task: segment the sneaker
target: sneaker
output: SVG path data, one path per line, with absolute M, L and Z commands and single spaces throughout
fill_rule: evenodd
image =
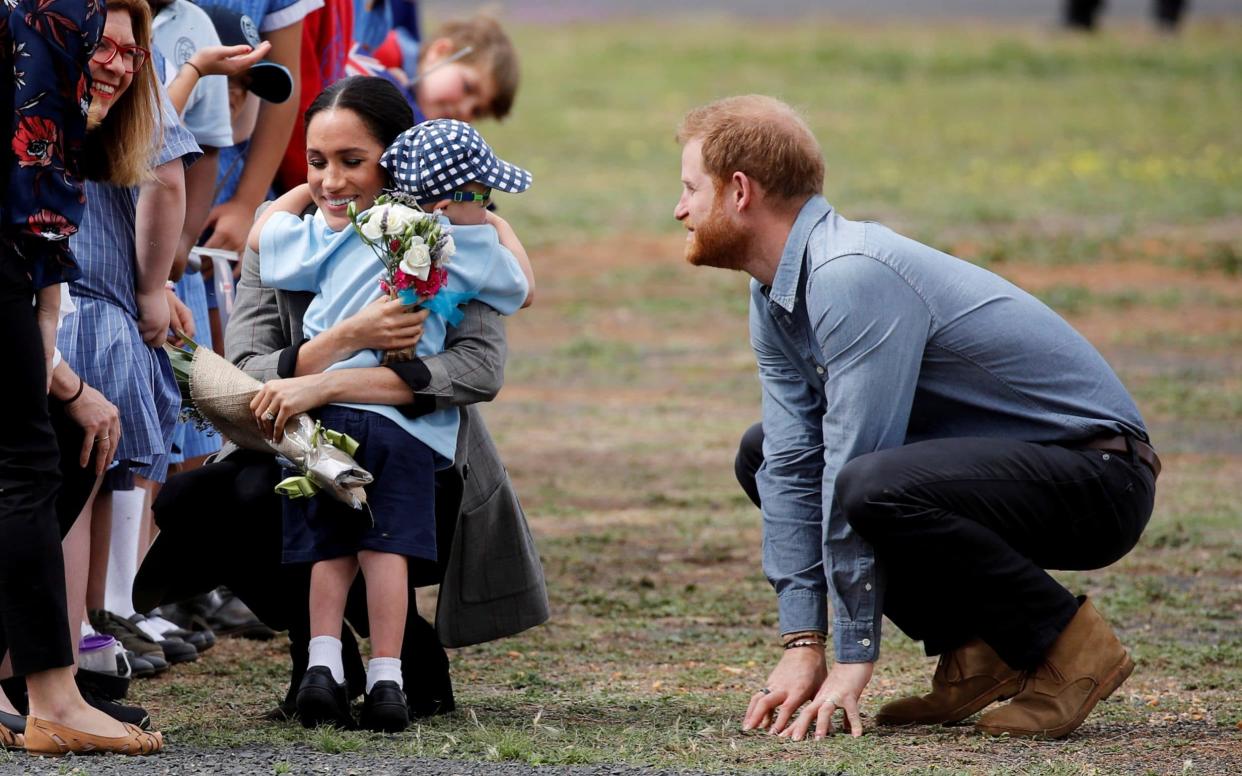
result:
M 395 681 L 386 680 L 376 682 L 371 691 L 365 695 L 360 717 L 361 727 L 375 732 L 394 733 L 403 731 L 409 726 L 410 718 L 405 695 L 402 690 Z
M 306 671 L 297 694 L 296 710 L 303 727 L 311 728 L 321 725 L 329 725 L 352 730 L 355 726 L 349 707 L 345 684 L 335 682 L 329 669 L 324 666 L 312 666 Z

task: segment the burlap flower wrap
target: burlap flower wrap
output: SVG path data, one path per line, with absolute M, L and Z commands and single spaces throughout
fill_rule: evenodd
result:
M 229 440 L 242 447 L 261 452 L 273 452 L 289 461 L 303 476 L 288 478 L 277 486 L 278 492 L 294 497 L 308 497 L 320 489 L 356 509 L 362 509 L 366 504 L 365 486 L 373 481 L 373 476 L 357 464 L 353 456 L 358 444 L 348 436 L 324 428 L 304 413 L 295 414 L 287 423 L 280 443 L 265 439 L 255 422 L 250 403 L 262 384 L 208 348 L 195 347 L 188 371 L 189 395 L 197 412 Z M 178 351 L 181 359 L 188 354 Z

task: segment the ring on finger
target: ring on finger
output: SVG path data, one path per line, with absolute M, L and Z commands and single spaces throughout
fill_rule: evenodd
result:
M 771 689 L 767 687 L 763 687 L 760 691 L 763 695 L 768 695 L 772 693 Z
M 275 413 L 269 411 L 264 414 L 263 419 L 269 422 L 274 422 L 277 417 Z

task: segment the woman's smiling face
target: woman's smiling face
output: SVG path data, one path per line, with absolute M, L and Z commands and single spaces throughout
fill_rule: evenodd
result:
M 385 149 L 355 112 L 343 107 L 323 111 L 313 116 L 307 129 L 308 182 L 312 198 L 330 228 L 339 231 L 350 224 L 347 209 L 351 201 L 359 213 L 371 207 L 387 182 L 387 174 L 378 163 Z
M 133 74 L 126 72 L 125 56 L 117 52 L 107 64 L 100 63 L 97 58 L 103 55 L 105 49 L 112 47 L 114 43 L 124 47 L 136 45 L 130 13 L 123 9 L 108 10 L 103 35 L 109 39 L 108 43 L 101 42 L 100 49 L 88 64 L 92 81 L 88 114 L 88 126 L 93 127 L 98 125 L 129 87 L 133 79 Z

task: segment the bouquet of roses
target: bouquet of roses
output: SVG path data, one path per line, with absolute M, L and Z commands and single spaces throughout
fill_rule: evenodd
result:
M 456 251 L 452 236 L 435 215 L 424 212 L 410 196 L 399 191 L 380 195 L 372 207 L 359 215 L 353 202 L 349 206 L 348 215 L 353 226 L 363 241 L 373 250 L 385 268 L 379 285 L 385 294 L 410 306 L 424 305 L 454 323 L 455 304 L 436 304 L 449 301 L 440 295 L 446 284 L 449 273 L 445 267 Z M 413 359 L 413 348 L 385 352 L 383 364 Z
M 364 488 L 374 477 L 352 458 L 359 444 L 347 435 L 326 429 L 303 412 L 288 419 L 281 442 L 268 441 L 260 431 L 250 410 L 250 402 L 262 384 L 209 349 L 201 347 L 184 336 L 187 350 L 164 344 L 185 406 L 184 413 L 199 426 L 209 423 L 236 445 L 261 452 L 273 452 L 287 460 L 301 474 L 282 481 L 276 488 L 277 492 L 293 497 L 308 497 L 323 489 L 340 501 L 359 510 L 367 504 Z

